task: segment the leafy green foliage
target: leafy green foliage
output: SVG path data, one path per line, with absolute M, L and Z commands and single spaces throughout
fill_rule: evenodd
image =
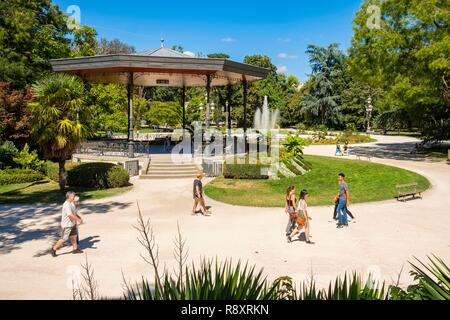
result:
M 48 59 L 68 57 L 70 53 L 70 39 L 66 37 L 70 32 L 67 27 L 65 14 L 49 0 L 38 0 L 34 1 L 20 0 L 8 0 L 0 2 L 1 17 L 0 22 L 0 81 L 8 82 L 15 88 L 23 88 L 51 71 Z
M 269 178 L 266 172 L 264 175 L 264 171 L 267 171 L 268 167 L 267 165 L 255 164 L 224 164 L 223 174 L 226 179 L 267 179 Z
M 80 164 L 68 171 L 67 182 L 71 187 L 80 187 L 101 189 L 116 188 L 126 186 L 129 184 L 129 173 L 122 166 L 109 163 L 93 163 Z
M 144 117 L 150 124 L 159 126 L 170 127 L 176 128 L 181 126 L 182 120 L 182 112 L 180 103 L 176 102 L 150 102 L 150 108 L 148 112 L 144 114 Z
M 416 283 L 411 285 L 405 290 L 402 289 L 396 286 L 392 286 L 390 289 L 392 299 L 401 300 L 450 300 L 450 269 L 443 260 L 433 255 L 432 257 L 428 257 L 430 264 L 426 266 L 424 263 L 417 259 L 418 265 L 410 263 L 413 269 L 410 273 L 416 281 Z
M 91 122 L 93 127 L 99 130 L 118 132 L 127 132 L 128 124 L 128 105 L 127 90 L 125 86 L 114 84 L 100 84 L 98 85 L 93 85 L 90 89 L 89 99 L 88 103 L 93 114 L 92 120 Z M 140 124 L 139 120 L 143 118 L 148 106 L 147 101 L 139 95 L 135 94 L 133 96 L 133 111 L 135 120 L 135 127 L 138 128 Z
M 38 81 L 32 88 L 36 101 L 29 104 L 30 112 L 30 125 L 32 134 L 38 144 L 45 159 L 56 161 L 60 164 L 59 178 L 61 191 L 63 191 L 65 184 L 65 172 L 64 165 L 66 160 L 71 156 L 83 139 L 90 137 L 92 133 L 89 123 L 91 115 L 85 104 L 85 88 L 83 82 L 77 77 L 64 74 L 53 74 Z
M 0 185 L 8 185 L 22 183 L 26 183 L 38 181 L 44 178 L 43 174 L 34 170 L 28 169 L 6 169 L 4 170 L 0 170 Z
M 23 169 L 27 169 L 40 170 L 43 165 L 44 165 L 44 161 L 40 160 L 37 153 L 37 150 L 32 150 L 30 153 L 28 144 L 25 144 L 24 148 L 19 152 L 17 156 L 13 158 L 13 161 Z
M 96 47 L 97 43 L 96 39 L 97 33 L 95 29 L 91 27 L 87 26 L 82 26 L 84 27 L 74 29 L 73 32 L 74 37 L 72 46 L 73 46 L 71 55 L 73 57 L 94 56 L 96 53 Z
M 5 141 L 4 143 L 0 145 L 0 168 L 13 167 L 17 164 L 12 160 L 17 156 L 19 152 L 13 142 L 9 141 Z
M 434 135 L 437 140 L 447 139 L 449 134 L 448 125 L 450 114 L 449 82 L 450 78 L 450 61 L 447 56 L 450 51 L 450 8 L 447 1 L 433 0 L 365 0 L 354 20 L 354 34 L 350 51 L 349 66 L 353 76 L 382 92 L 378 105 L 383 106 L 385 111 L 404 109 L 409 113 L 411 120 L 425 129 L 430 129 L 425 137 L 431 141 Z M 377 5 L 381 10 L 380 28 L 370 28 L 367 23 L 370 18 L 371 13 L 367 10 L 370 5 Z M 436 125 L 440 126 L 440 130 L 433 130 Z M 424 119 L 434 119 L 431 121 L 420 121 Z
M 306 141 L 302 138 L 300 136 L 296 135 L 289 134 L 287 138 L 283 143 L 283 146 L 286 148 L 288 152 L 293 154 L 293 156 L 301 156 L 303 153 L 303 148 L 307 145 Z
M 337 44 L 332 44 L 325 48 L 312 45 L 308 46 L 307 53 L 309 57 L 312 70 L 312 78 L 307 92 L 303 98 L 301 104 L 301 111 L 307 118 L 310 122 L 314 122 L 322 124 L 333 125 L 338 124 L 340 120 L 338 116 L 339 114 L 335 112 L 338 105 L 337 99 L 340 98 L 336 88 L 336 80 L 342 74 L 344 57 L 343 53 L 339 50 Z
M 59 164 L 51 161 L 45 161 L 44 165 L 43 166 L 40 171 L 44 173 L 50 180 L 57 182 L 59 182 Z M 69 171 L 73 168 L 79 164 L 71 162 L 66 162 L 65 167 L 67 171 Z
M 409 127 L 411 122 L 410 117 L 408 113 L 405 109 L 396 109 L 398 110 L 386 111 L 381 114 L 376 118 L 374 123 L 376 127 L 380 129 L 385 133 L 390 130 L 398 130 Z

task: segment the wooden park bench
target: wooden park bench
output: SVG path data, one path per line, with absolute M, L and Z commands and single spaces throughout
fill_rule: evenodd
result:
M 416 200 L 416 195 L 419 195 L 419 198 L 422 199 L 421 191 L 418 191 L 417 188 L 418 184 L 416 183 L 411 183 L 407 184 L 397 185 L 396 188 L 398 193 L 397 200 L 400 201 L 406 202 L 406 197 L 412 196 L 414 200 L 415 198 Z

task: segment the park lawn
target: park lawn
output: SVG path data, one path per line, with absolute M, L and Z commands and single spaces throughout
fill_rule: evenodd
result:
M 393 199 L 397 194 L 396 185 L 417 182 L 418 188 L 423 191 L 430 187 L 429 181 L 424 177 L 411 171 L 389 166 L 363 161 L 339 159 L 325 157 L 304 155 L 305 159 L 312 164 L 313 169 L 302 176 L 277 180 L 243 180 L 225 179 L 221 177 L 215 179 L 205 186 L 206 195 L 218 201 L 235 205 L 261 207 L 284 207 L 285 191 L 289 185 L 295 185 L 298 191 L 302 189 L 307 189 L 309 193 L 309 206 L 332 205 L 332 200 L 338 190 L 337 173 L 345 172 L 350 191 L 350 203 L 357 203 Z
M 58 183 L 50 180 L 44 180 L 37 182 L 31 183 L 11 184 L 13 185 L 0 186 L 0 204 L 24 204 L 47 203 L 45 204 L 54 203 L 61 203 L 64 199 L 60 192 Z M 112 196 L 132 190 L 132 186 L 126 186 L 128 187 L 98 190 L 79 188 L 70 188 L 70 190 L 74 190 L 79 195 L 81 200 L 90 200 L 104 198 Z

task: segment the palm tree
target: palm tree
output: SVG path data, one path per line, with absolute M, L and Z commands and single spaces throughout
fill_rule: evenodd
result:
M 63 193 L 66 183 L 65 161 L 72 155 L 83 139 L 88 138 L 91 134 L 91 129 L 86 125 L 89 115 L 84 103 L 85 89 L 83 82 L 78 77 L 62 74 L 52 74 L 40 80 L 32 86 L 32 91 L 36 102 L 28 104 L 31 112 L 30 121 L 31 133 L 36 140 L 45 159 L 58 162 L 59 166 L 59 181 L 60 189 Z

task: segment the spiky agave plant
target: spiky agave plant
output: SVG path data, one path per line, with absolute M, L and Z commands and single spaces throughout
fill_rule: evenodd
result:
M 390 291 L 392 299 L 401 300 L 450 300 L 450 269 L 443 260 L 433 255 L 428 257 L 430 263 L 427 265 L 415 257 L 415 259 L 419 265 L 414 264 L 410 262 L 410 264 L 413 269 L 410 273 L 416 281 L 416 283 L 411 285 L 405 290 L 402 289 L 397 286 L 391 286 Z
M 284 285 L 284 278 L 277 279 L 271 285 L 263 275 L 263 270 L 256 271 L 255 266 L 251 267 L 247 264 L 243 264 L 239 261 L 235 264 L 230 260 L 221 263 L 217 260 L 203 259 L 198 268 L 193 264 L 185 268 L 184 277 L 183 281 L 175 277 L 165 274 L 162 281 L 161 288 L 157 286 L 152 287 L 145 278 L 141 283 L 134 286 L 128 284 L 123 298 L 134 300 L 276 300 L 282 298 L 286 289 Z

